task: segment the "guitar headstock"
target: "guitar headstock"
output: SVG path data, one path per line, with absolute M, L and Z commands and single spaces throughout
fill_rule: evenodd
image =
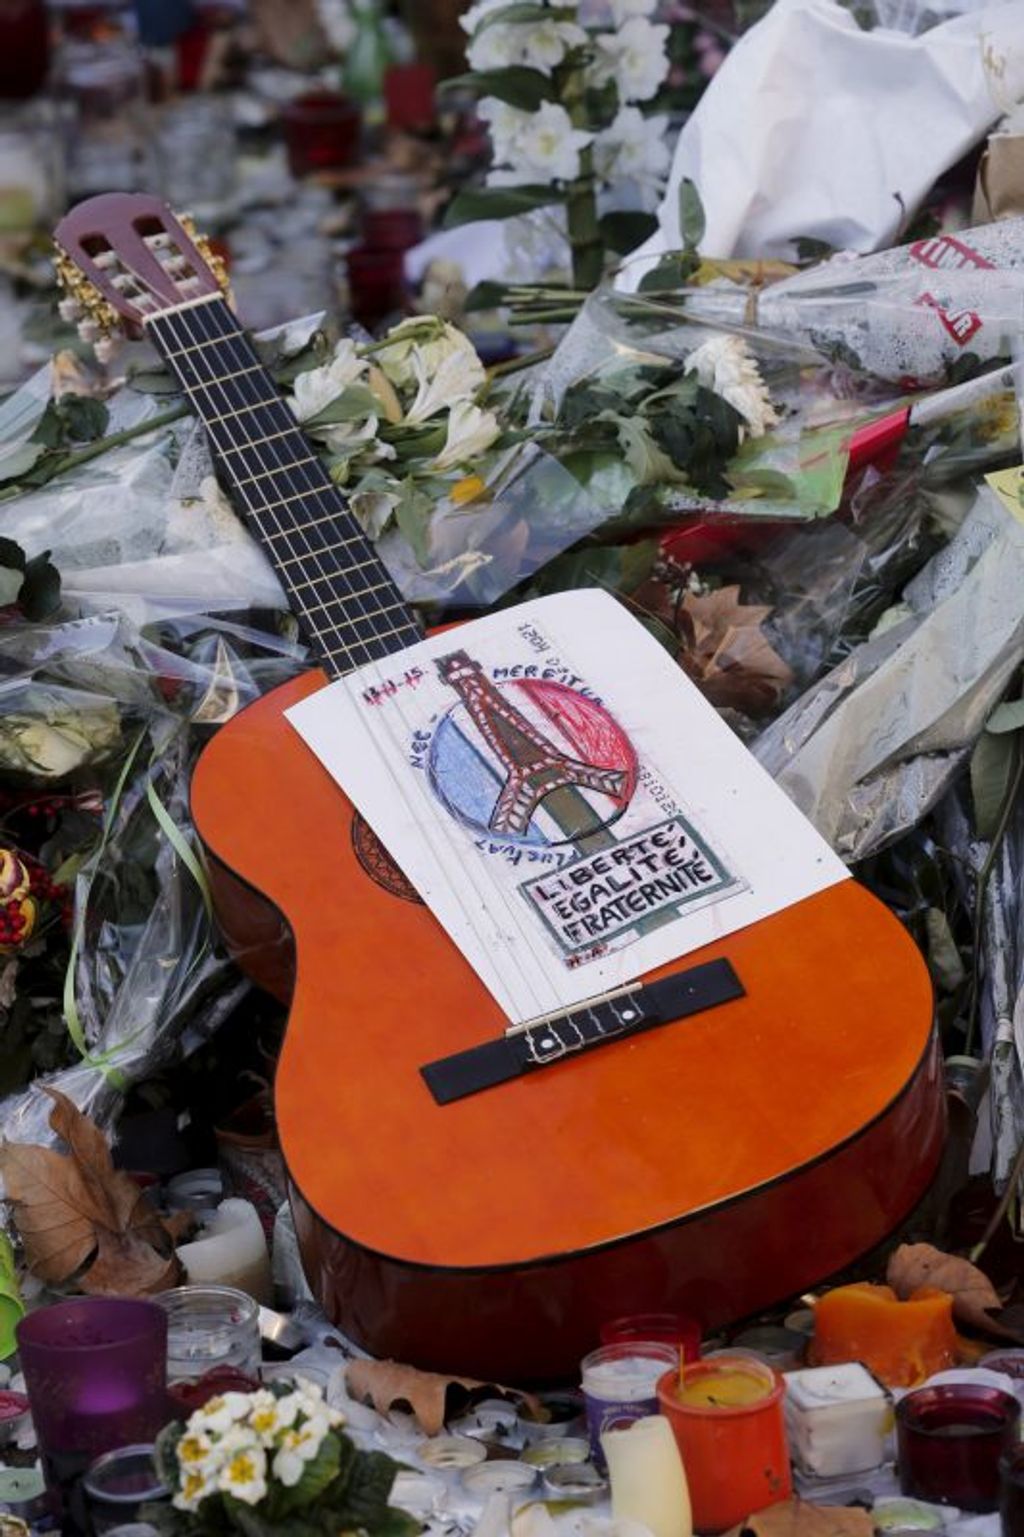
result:
M 175 307 L 188 300 L 227 291 L 225 266 L 187 218 L 177 218 L 161 200 L 149 195 L 112 193 L 94 197 L 77 206 L 58 224 L 55 234 L 57 275 L 66 295 L 60 309 L 64 319 L 80 321 L 79 330 L 85 340 L 109 347 L 116 330 L 138 337 L 146 318 Z

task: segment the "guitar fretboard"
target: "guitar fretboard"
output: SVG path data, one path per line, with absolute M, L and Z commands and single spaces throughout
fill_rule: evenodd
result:
M 423 637 L 418 624 L 309 443 L 225 301 L 217 295 L 148 317 L 146 328 L 204 424 L 233 505 L 269 555 L 313 650 L 330 674 L 337 675 L 412 645 Z

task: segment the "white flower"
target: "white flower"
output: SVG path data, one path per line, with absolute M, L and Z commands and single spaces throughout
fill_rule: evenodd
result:
M 267 1493 L 266 1471 L 267 1461 L 265 1449 L 253 1438 L 245 1444 L 237 1446 L 219 1471 L 217 1478 L 218 1489 L 249 1505 L 256 1505 Z
M 647 117 L 635 106 L 621 107 L 613 122 L 595 141 L 595 163 L 598 174 L 608 183 L 629 182 L 639 191 L 642 207 L 656 209 L 671 162 L 671 153 L 667 139 L 668 117 L 659 115 Z
M 745 420 L 753 437 L 761 436 L 779 421 L 755 361 L 740 337 L 724 335 L 712 338 L 690 354 L 685 361 L 685 372 L 696 374 L 699 382 L 725 399 Z
M 358 490 L 352 493 L 350 500 L 350 509 L 368 538 L 375 541 L 380 537 L 389 523 L 400 500 L 399 495 L 383 490 Z
M 500 435 L 500 426 L 494 414 L 480 409 L 467 400 L 454 405 L 449 418 L 446 445 L 434 462 L 434 468 L 440 472 L 450 470 L 473 459 L 490 447 Z
M 323 1440 L 330 1428 L 326 1415 L 316 1415 L 304 1424 L 285 1432 L 273 1461 L 272 1470 L 274 1477 L 287 1487 L 293 1487 L 300 1481 L 306 1463 L 315 1458 L 320 1450 Z
M 194 1511 L 202 1500 L 215 1491 L 216 1486 L 208 1476 L 205 1470 L 195 1469 L 183 1469 L 181 1486 L 174 1494 L 172 1504 L 176 1509 L 187 1512 Z
M 352 384 L 363 382 L 368 368 L 366 360 L 359 357 L 354 343 L 346 338 L 338 343 L 334 356 L 329 364 L 299 374 L 294 381 L 293 394 L 289 402 L 296 419 L 303 423 L 316 416 Z
M 515 147 L 521 134 L 529 122 L 531 114 L 515 108 L 493 97 L 484 97 L 477 104 L 477 113 L 481 120 L 488 124 L 495 164 L 505 163 L 515 157 Z
M 547 102 L 528 118 L 514 144 L 514 152 L 509 157 L 513 171 L 525 181 L 575 180 L 580 174 L 580 152 L 593 141 L 593 135 L 574 128 L 568 112 L 559 104 Z
M 574 23 L 566 21 L 547 20 L 523 25 L 518 29 L 522 34 L 518 63 L 547 74 L 562 63 L 569 51 L 587 45 L 587 35 L 582 28 Z
M 503 8 L 510 3 L 510 0 L 477 0 L 476 4 L 472 6 L 460 19 L 460 26 L 470 35 L 475 31 L 485 16 L 494 11 Z
M 595 63 L 595 83 L 600 84 L 613 80 L 616 84 L 621 102 L 647 101 L 656 93 L 667 77 L 670 66 L 666 48 L 670 30 L 667 25 L 655 25 L 642 16 L 632 16 L 615 34 L 596 37 L 598 57 Z
M 473 38 L 467 49 L 467 60 L 472 70 L 484 72 L 505 68 L 521 63 L 522 39 L 522 27 L 498 23 L 486 28 Z
M 395 457 L 394 447 L 377 439 L 379 419 L 373 414 L 363 422 L 337 423 L 325 428 L 317 429 L 316 435 L 334 455 L 351 456 L 363 451 L 364 447 L 371 445 L 373 450 L 371 457 L 375 459 L 389 459 Z
M 300 1407 L 300 1402 L 296 1395 L 292 1394 L 280 1399 L 266 1389 L 253 1394 L 247 1422 L 249 1427 L 259 1438 L 262 1445 L 267 1448 L 275 1445 L 280 1432 L 292 1425 Z
M 187 1424 L 188 1432 L 200 1435 L 211 1434 L 218 1436 L 227 1433 L 248 1414 L 251 1395 L 239 1392 L 229 1392 L 211 1399 L 200 1409 L 194 1412 Z
M 423 354 L 418 348 L 414 350 L 412 361 L 418 384 L 417 394 L 405 417 L 407 424 L 416 425 L 425 422 L 445 409 L 472 398 L 485 382 L 486 373 L 474 350 L 451 352 L 444 358 L 431 377 Z

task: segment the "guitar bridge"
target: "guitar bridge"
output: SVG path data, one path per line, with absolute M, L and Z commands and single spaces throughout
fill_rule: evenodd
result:
M 719 960 L 677 972 L 648 984 L 638 983 L 594 998 L 561 1013 L 548 1014 L 508 1027 L 504 1036 L 434 1062 L 419 1070 L 438 1105 L 445 1105 L 625 1037 L 672 1022 L 741 997 L 745 991 L 729 961 Z

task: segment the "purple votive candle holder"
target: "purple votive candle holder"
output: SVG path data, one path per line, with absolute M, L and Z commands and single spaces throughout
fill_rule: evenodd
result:
M 908 1496 L 969 1511 L 992 1512 L 998 1508 L 1000 1491 L 1000 1461 L 1018 1445 L 1021 1407 L 1016 1397 L 997 1389 L 960 1383 L 921 1388 L 906 1395 L 896 1407 L 897 1451 L 901 1491 Z
M 169 1418 L 166 1381 L 167 1316 L 156 1303 L 133 1299 L 90 1297 L 66 1301 L 30 1313 L 17 1324 L 18 1349 L 46 1477 L 52 1491 L 81 1474 L 92 1461 L 103 1453 L 134 1443 L 152 1441 Z

